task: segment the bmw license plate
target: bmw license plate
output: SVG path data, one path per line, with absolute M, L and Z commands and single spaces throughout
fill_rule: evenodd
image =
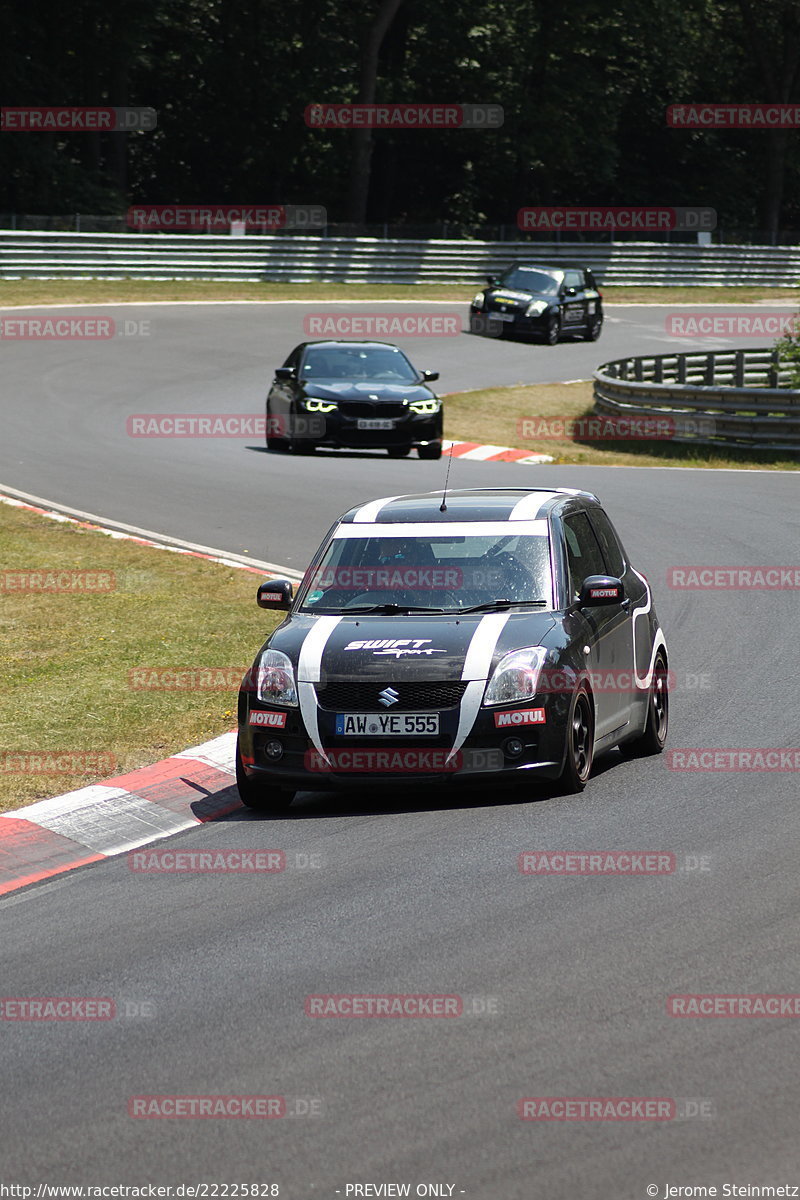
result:
M 339 736 L 434 736 L 439 734 L 439 713 L 359 714 L 335 714 L 335 733 Z
M 360 430 L 394 430 L 396 422 L 392 419 L 386 418 L 358 418 L 356 427 Z

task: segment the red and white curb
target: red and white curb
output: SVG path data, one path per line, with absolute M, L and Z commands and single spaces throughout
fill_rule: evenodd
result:
M 242 807 L 235 786 L 234 754 L 236 731 L 232 731 L 153 765 L 0 815 L 0 896 L 95 861 L 113 857 L 224 816 Z
M 525 450 L 495 445 L 474 443 L 462 441 L 443 441 L 443 453 L 446 457 L 449 452 L 451 457 L 475 461 L 498 461 L 514 462 L 522 464 L 534 464 L 551 463 L 555 461 L 554 457 L 546 454 L 532 453 Z

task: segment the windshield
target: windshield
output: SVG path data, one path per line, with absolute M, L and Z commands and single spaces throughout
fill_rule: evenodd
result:
M 557 294 L 562 276 L 560 272 L 554 276 L 534 268 L 519 266 L 512 268 L 501 277 L 501 286 L 519 289 L 533 293 L 550 295 Z
M 402 383 L 419 382 L 419 376 L 403 353 L 394 347 L 332 346 L 310 346 L 306 351 L 300 375 L 302 379 L 324 379 L 367 380 Z
M 502 600 L 552 607 L 548 535 L 496 533 L 475 535 L 439 535 L 423 538 L 404 536 L 399 530 L 397 534 L 333 539 L 321 563 L 305 580 L 300 593 L 300 610 L 333 613 L 389 605 L 447 612 L 457 612 Z

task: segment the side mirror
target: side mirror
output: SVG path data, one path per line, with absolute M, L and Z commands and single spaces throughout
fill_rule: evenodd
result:
M 422 376 L 425 381 L 431 382 L 439 379 L 439 371 L 423 370 L 422 372 Z
M 577 288 L 569 286 L 564 288 L 564 295 L 569 296 L 573 296 L 577 294 Z
M 278 367 L 275 371 L 275 379 L 286 381 L 295 378 L 296 374 L 296 368 L 292 367 Z
M 290 610 L 293 598 L 293 590 L 292 583 L 286 579 L 274 579 L 262 583 L 257 590 L 257 605 L 262 608 L 276 610 Z
M 492 275 L 487 275 L 486 279 L 490 286 L 497 286 L 498 280 Z
M 591 575 L 584 580 L 580 590 L 579 608 L 608 606 L 622 603 L 625 598 L 625 590 L 622 581 L 615 577 L 599 575 Z

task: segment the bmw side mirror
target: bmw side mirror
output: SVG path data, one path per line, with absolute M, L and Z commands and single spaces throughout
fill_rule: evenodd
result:
M 296 374 L 296 369 L 293 367 L 278 367 L 275 371 L 275 379 L 286 381 L 294 378 Z
M 434 381 L 439 379 L 439 371 L 423 370 L 422 373 L 422 377 L 425 381 L 430 382 Z
M 293 598 L 293 590 L 292 583 L 286 579 L 274 579 L 262 583 L 257 590 L 257 605 L 262 608 L 276 610 L 290 610 Z
M 583 608 L 607 606 L 622 603 L 625 598 L 625 590 L 622 581 L 615 577 L 599 575 L 591 575 L 584 580 L 580 590 L 579 607 Z

